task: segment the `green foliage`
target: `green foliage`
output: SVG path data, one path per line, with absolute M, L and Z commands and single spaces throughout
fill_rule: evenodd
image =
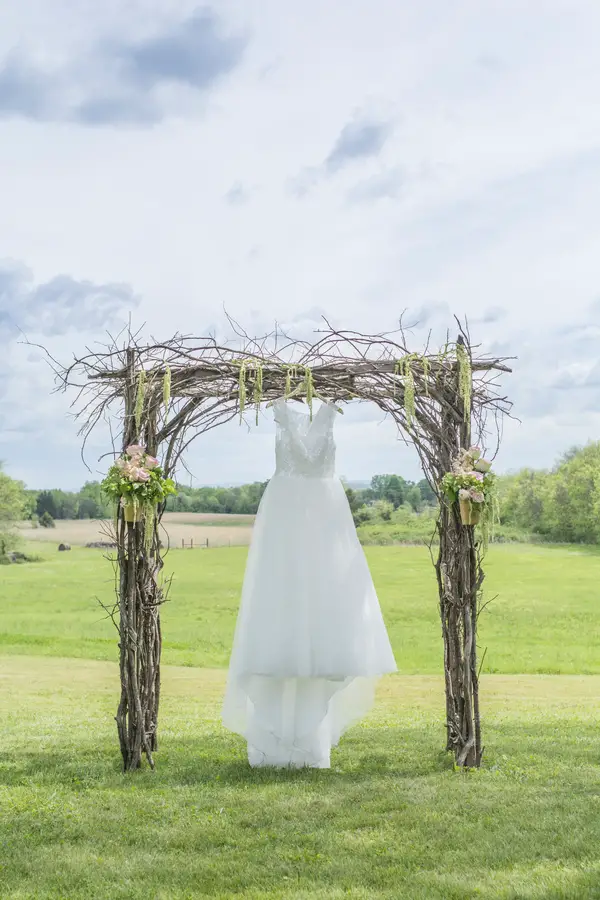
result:
M 103 493 L 100 482 L 95 481 L 93 482 L 86 482 L 78 495 L 78 518 L 82 519 L 87 518 L 93 519 L 98 518 L 105 518 L 110 515 L 111 505 Z
M 147 471 L 148 479 L 145 481 L 135 481 L 128 477 L 125 470 L 116 463 L 110 469 L 102 484 L 102 489 L 106 496 L 114 502 L 122 501 L 145 507 L 150 505 L 155 506 L 163 501 L 170 495 L 176 493 L 176 487 L 172 479 L 165 478 L 159 465 Z M 131 460 L 128 456 L 124 454 L 124 459 Z
M 356 526 L 390 523 L 394 518 L 394 512 L 404 508 L 404 512 L 421 513 L 437 507 L 437 499 L 425 478 L 416 484 L 394 474 L 372 476 L 370 487 L 364 490 L 352 490 L 351 508 Z M 422 532 L 418 526 L 417 531 L 419 538 Z M 366 533 L 363 528 L 362 534 Z
M 163 503 L 168 496 L 176 492 L 175 483 L 169 478 L 165 478 L 157 459 L 151 456 L 139 445 L 130 445 L 110 469 L 102 484 L 102 489 L 106 495 L 115 505 L 115 523 L 118 519 L 119 503 L 127 511 L 132 508 L 133 514 L 127 521 L 137 521 L 142 517 L 144 525 L 144 544 L 148 551 L 151 545 L 154 533 L 158 504 Z
M 28 491 L 34 505 L 35 515 L 39 517 L 48 512 L 55 520 L 66 519 L 105 519 L 111 515 L 111 504 L 103 494 L 100 482 L 87 482 L 79 492 L 69 492 L 55 489 L 38 492 Z
M 471 415 L 472 395 L 472 373 L 470 356 L 463 344 L 459 343 L 456 346 L 456 353 L 459 370 L 458 382 L 459 394 L 463 402 L 465 420 L 469 421 Z
M 361 501 L 360 496 L 355 490 L 345 485 L 345 491 L 349 506 L 351 511 L 353 515 L 357 512 L 361 505 Z
M 413 511 L 418 513 L 422 507 L 423 501 L 421 491 L 418 485 L 410 485 L 405 494 L 405 502 L 411 507 Z
M 0 523 L 4 523 L 19 520 L 25 517 L 28 505 L 27 495 L 23 483 L 13 479 L 3 472 L 0 463 Z
M 14 551 L 22 549 L 23 543 L 22 539 L 16 530 L 0 530 L 0 564 L 2 564 L 9 561 L 8 554 Z
M 406 415 L 406 423 L 409 431 L 416 416 L 415 399 L 415 385 L 414 374 L 412 368 L 413 361 L 420 359 L 419 354 L 409 354 L 397 361 L 394 372 L 402 378 L 404 390 L 404 407 Z
M 416 485 L 419 490 L 422 503 L 429 505 L 437 505 L 437 497 L 427 480 L 423 477 Z
M 47 511 L 45 511 L 40 518 L 39 521 L 40 526 L 46 528 L 55 528 L 55 521 L 51 514 Z
M 137 387 L 135 406 L 135 419 L 136 431 L 139 435 L 144 406 L 146 383 L 146 373 L 144 369 L 141 369 L 138 374 Z
M 437 509 L 426 505 L 420 513 L 414 511 L 409 502 L 394 510 L 386 501 L 377 501 L 369 507 L 363 507 L 356 512 L 354 517 L 360 542 L 366 545 L 422 544 L 429 544 L 435 535 Z
M 392 504 L 393 508 L 397 509 L 405 503 L 412 488 L 417 487 L 419 494 L 419 504 L 427 502 L 419 485 L 415 485 L 411 482 L 406 480 L 400 476 L 393 474 L 372 476 L 370 490 L 362 493 L 366 503 L 373 500 L 385 500 Z M 413 500 L 416 495 L 413 494 Z
M 432 362 L 431 358 L 416 353 L 407 355 L 396 361 L 393 373 L 401 379 L 404 392 L 404 405 L 407 428 L 410 432 L 416 416 L 416 388 L 413 367 L 414 363 L 418 362 L 422 365 L 424 382 L 424 393 L 427 398 L 430 394 L 429 383 Z M 464 344 L 458 343 L 454 345 L 447 345 L 437 356 L 438 361 L 446 360 L 453 347 L 456 355 L 456 361 L 458 365 L 458 393 L 463 403 L 465 421 L 469 421 L 471 415 L 473 382 L 471 359 L 468 351 Z M 394 392 L 396 389 L 396 382 L 394 382 Z
M 167 412 L 169 407 L 171 396 L 171 388 L 172 376 L 171 369 L 167 366 L 165 373 L 163 381 L 163 402 L 165 409 L 165 413 Z
M 564 455 L 553 471 L 537 471 L 524 469 L 514 475 L 499 478 L 500 517 L 503 524 L 528 530 L 550 541 L 570 543 L 600 543 L 600 442 L 593 442 L 582 448 L 574 448 Z
M 219 514 L 252 515 L 256 514 L 261 499 L 268 482 L 258 482 L 237 487 L 209 487 L 193 488 L 178 484 L 176 488 L 177 494 L 169 497 L 166 508 L 168 512 L 212 513 Z
M 483 492 L 485 482 L 480 479 L 473 473 L 457 473 L 449 472 L 442 478 L 441 487 L 443 492 L 449 503 L 454 503 L 458 501 L 460 491 L 463 490 L 479 492 Z M 490 474 L 486 476 L 489 484 Z
M 251 359 L 239 361 L 238 391 L 239 413 L 241 422 L 246 408 L 249 395 L 255 404 L 256 420 L 256 424 L 258 425 L 259 414 L 263 391 L 263 364 L 256 360 Z

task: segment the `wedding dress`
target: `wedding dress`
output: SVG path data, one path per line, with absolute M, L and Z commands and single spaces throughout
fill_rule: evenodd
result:
M 330 767 L 330 751 L 345 730 L 367 713 L 372 704 L 377 676 L 397 670 L 368 566 L 358 538 L 343 486 L 334 476 L 335 450 L 332 427 L 338 410 L 330 404 L 322 404 L 312 418 L 282 399 L 274 404 L 276 425 L 276 472 L 268 484 L 258 511 L 250 547 L 232 653 L 223 710 L 223 724 L 247 739 L 250 766 Z

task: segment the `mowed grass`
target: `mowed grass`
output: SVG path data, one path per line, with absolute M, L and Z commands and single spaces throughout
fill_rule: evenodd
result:
M 600 555 L 574 549 L 521 545 L 493 545 L 486 562 L 485 600 L 491 600 L 480 617 L 479 641 L 484 673 L 600 674 Z M 44 560 L 31 565 L 0 567 L 0 653 L 64 656 L 109 660 L 116 659 L 116 631 L 97 601 L 109 604 L 114 601 L 113 569 L 100 551 L 75 548 L 67 554 L 36 545 Z M 169 601 L 163 608 L 164 664 L 225 668 L 228 662 L 247 553 L 246 548 L 173 551 L 166 557 L 165 574 L 174 576 Z M 441 666 L 441 643 L 435 579 L 428 549 L 419 547 L 366 547 L 366 551 L 401 674 L 438 674 Z
M 188 898 L 263 900 L 468 900 L 581 900 L 600 897 L 599 677 L 493 676 L 484 677 L 486 766 L 478 772 L 455 772 L 442 746 L 443 685 L 437 676 L 391 676 L 382 681 L 375 713 L 345 737 L 333 755 L 331 771 L 251 771 L 246 764 L 242 740 L 222 730 L 218 719 L 225 672 L 215 669 L 165 668 L 161 737 L 157 771 L 144 770 L 126 778 L 120 773 L 113 720 L 117 687 L 115 667 L 105 662 L 25 657 L 0 658 L 0 897 L 5 898 L 63 898 L 67 900 L 182 900 Z
M 485 749 L 484 766 L 480 771 L 458 772 L 444 751 L 443 690 L 436 592 L 428 551 L 417 547 L 371 547 L 367 553 L 401 672 L 382 680 L 374 713 L 343 737 L 329 771 L 259 771 L 248 768 L 243 740 L 221 728 L 220 707 L 246 555 L 244 548 L 171 552 L 167 557 L 166 574 L 173 572 L 172 601 L 163 608 L 164 661 L 157 771 L 122 775 L 114 721 L 118 692 L 116 634 L 94 597 L 110 602 L 113 596 L 112 569 L 100 552 L 77 548 L 65 555 L 41 546 L 42 562 L 0 568 L 0 897 L 21 900 L 191 900 L 342 900 L 592 900 L 600 897 L 600 556 L 572 548 L 518 546 L 492 547 L 487 563 L 486 600 L 499 595 L 481 615 L 480 650 L 487 648 L 481 691 Z

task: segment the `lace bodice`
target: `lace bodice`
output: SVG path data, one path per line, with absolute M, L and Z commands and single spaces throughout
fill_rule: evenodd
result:
M 277 426 L 276 451 L 276 475 L 300 476 L 326 479 L 335 475 L 335 445 L 333 437 L 333 424 L 337 409 L 329 404 L 323 404 L 313 416 L 312 421 L 307 413 L 294 409 L 292 405 L 282 398 L 274 403 L 274 416 Z

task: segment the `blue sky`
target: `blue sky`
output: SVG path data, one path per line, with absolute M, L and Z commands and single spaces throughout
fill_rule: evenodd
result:
M 519 356 L 507 385 L 522 423 L 507 423 L 498 469 L 548 465 L 571 445 L 600 437 L 600 116 L 598 112 L 600 7 L 592 0 L 542 0 L 533 6 L 507 0 L 457 2 L 392 0 L 306 0 L 302 5 L 270 0 L 224 1 L 212 7 L 173 0 L 54 0 L 0 4 L 0 456 L 9 472 L 33 485 L 77 486 L 85 477 L 76 429 L 39 353 L 18 343 L 23 332 L 65 360 L 129 318 L 155 336 L 222 328 L 224 307 L 250 330 L 267 331 L 275 319 L 308 335 L 324 313 L 337 325 L 375 331 L 393 328 L 402 311 L 419 324 L 412 335 L 414 347 L 452 327 L 452 315 L 468 316 L 474 340 L 490 351 Z M 272 468 L 272 428 L 268 413 L 257 431 L 228 426 L 197 442 L 189 464 L 201 484 L 267 478 Z M 353 479 L 388 470 L 418 476 L 414 454 L 396 442 L 393 427 L 371 408 L 352 408 L 338 424 L 339 471 Z M 104 437 L 100 435 L 87 460 L 97 473 Z

